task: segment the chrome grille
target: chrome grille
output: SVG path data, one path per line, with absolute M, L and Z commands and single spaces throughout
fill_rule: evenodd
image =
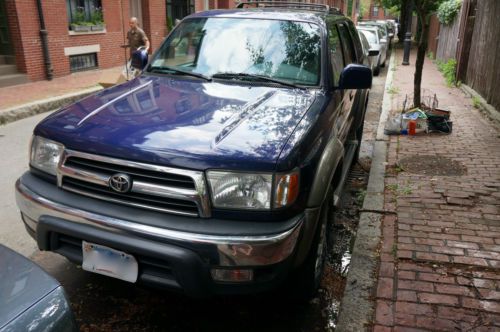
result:
M 58 170 L 58 185 L 65 190 L 99 199 L 150 210 L 189 216 L 210 217 L 210 212 L 209 202 L 203 173 L 199 172 L 147 164 L 100 156 L 74 151 L 66 150 Z M 110 188 L 109 181 L 112 176 L 119 173 L 128 175 L 132 181 L 132 186 L 129 192 L 124 193 L 118 192 Z

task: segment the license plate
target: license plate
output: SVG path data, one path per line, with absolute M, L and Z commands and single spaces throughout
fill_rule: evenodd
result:
M 135 283 L 138 276 L 138 264 L 136 260 L 133 256 L 111 248 L 95 244 L 82 241 L 83 262 L 82 265 L 83 270 L 100 274 L 116 278 L 130 282 Z

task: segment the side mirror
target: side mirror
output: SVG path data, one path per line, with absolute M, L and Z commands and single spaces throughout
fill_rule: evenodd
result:
M 372 82 L 372 73 L 371 69 L 365 66 L 356 64 L 350 64 L 344 68 L 340 75 L 339 84 L 338 89 L 367 89 L 371 88 Z
M 377 50 L 371 49 L 373 50 L 369 50 L 369 56 L 374 56 L 379 55 L 380 51 L 378 50 Z
M 382 38 L 381 40 L 380 38 L 380 43 L 387 43 L 387 39 L 386 38 Z

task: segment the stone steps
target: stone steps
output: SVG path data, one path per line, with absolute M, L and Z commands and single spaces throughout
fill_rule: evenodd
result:
M 0 88 L 15 85 L 21 84 L 30 82 L 26 74 L 16 73 L 14 74 L 0 75 Z

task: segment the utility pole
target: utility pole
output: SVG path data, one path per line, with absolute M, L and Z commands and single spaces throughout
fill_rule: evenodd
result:
M 411 41 L 412 35 L 411 31 L 413 16 L 412 14 L 413 10 L 413 1 L 409 0 L 407 4 L 407 8 L 405 9 L 407 12 L 407 16 L 406 21 L 407 25 L 406 28 L 406 32 L 404 42 L 404 52 L 402 65 L 409 65 L 409 61 L 411 46 Z

